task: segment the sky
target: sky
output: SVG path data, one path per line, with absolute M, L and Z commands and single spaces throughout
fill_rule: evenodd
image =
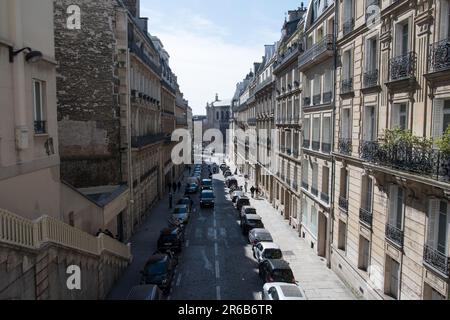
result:
M 180 88 L 193 110 L 194 115 L 206 114 L 206 103 L 214 100 L 217 92 L 220 99 L 231 99 L 235 91 L 237 83 L 243 79 L 253 66 L 253 62 L 260 62 L 264 53 L 264 44 L 274 44 L 281 36 L 281 30 L 287 11 L 301 6 L 302 1 L 286 0 L 227 0 L 223 1 L 213 0 L 141 0 L 141 17 L 149 17 L 149 32 L 160 38 L 170 56 L 170 66 L 177 76 Z M 303 1 L 306 7 L 308 1 Z

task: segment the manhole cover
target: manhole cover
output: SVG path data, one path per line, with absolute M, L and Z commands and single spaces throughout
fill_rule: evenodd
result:
M 283 255 L 286 256 L 295 256 L 294 252 L 292 251 L 283 251 Z

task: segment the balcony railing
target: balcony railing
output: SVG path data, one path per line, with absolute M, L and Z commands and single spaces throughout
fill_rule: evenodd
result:
M 324 143 L 323 141 L 322 146 L 322 151 L 323 153 L 327 153 L 327 154 L 331 153 L 331 143 Z
M 144 136 L 133 136 L 131 140 L 133 141 L 131 143 L 133 148 L 139 148 L 165 140 L 165 134 L 163 133 L 160 133 L 156 134 L 152 134 Z
M 363 82 L 364 88 L 370 88 L 374 87 L 378 85 L 378 81 L 379 73 L 378 69 L 376 69 L 374 70 L 365 72 L 363 76 Z
M 349 200 L 348 199 L 341 196 L 340 198 L 339 196 L 339 207 L 346 212 L 348 212 L 349 202 Z
M 429 50 L 428 72 L 437 72 L 441 71 L 450 70 L 450 38 L 431 44 Z
M 256 126 L 257 122 L 257 119 L 255 118 L 250 118 L 247 120 L 247 124 L 250 126 Z
M 306 190 L 309 190 L 309 184 L 307 182 L 303 182 L 302 180 L 302 188 Z
M 339 138 L 338 146 L 339 152 L 344 155 L 351 155 L 352 151 L 352 140 L 347 138 L 341 138 L 340 140 Z
M 403 247 L 404 239 L 404 232 L 396 227 L 389 224 L 387 224 L 386 227 L 386 238 L 391 241 L 395 244 L 399 246 L 399 247 Z
M 448 276 L 450 275 L 450 261 L 449 257 L 435 249 L 429 246 L 425 246 L 424 251 L 424 262 L 428 265 L 435 269 L 443 274 L 443 275 Z
M 320 149 L 320 142 L 318 141 L 313 141 L 312 144 L 312 149 L 316 151 L 319 151 Z
M 46 122 L 47 121 L 34 121 L 34 133 L 37 134 L 45 134 L 47 133 Z
M 309 107 L 311 104 L 311 98 L 309 97 L 305 97 L 303 100 L 304 107 Z
M 330 92 L 325 92 L 323 95 L 323 102 L 324 104 L 331 103 L 333 94 L 332 94 L 331 90 Z
M 301 50 L 303 45 L 302 42 L 295 42 L 292 46 L 287 49 L 282 55 L 278 57 L 277 61 L 274 62 L 274 70 L 278 69 L 295 56 L 300 53 Z
M 135 54 L 145 63 L 158 74 L 161 74 L 161 67 L 159 66 L 147 56 L 144 52 L 136 43 L 133 42 L 129 44 L 130 50 L 131 52 Z
M 373 219 L 373 215 L 372 212 L 368 211 L 367 209 L 361 208 L 360 211 L 360 222 L 361 222 L 367 226 L 371 228 L 372 228 Z
M 363 142 L 360 148 L 360 157 L 365 161 L 397 170 L 400 170 L 429 177 L 439 181 L 450 181 L 450 155 L 441 152 L 431 148 L 422 148 L 400 143 L 393 145 L 384 145 L 377 142 Z
M 390 74 L 390 80 L 395 81 L 407 79 L 414 78 L 415 76 L 417 57 L 415 52 L 410 52 L 407 54 L 403 55 L 392 58 L 389 62 Z
M 354 20 L 355 19 L 351 18 L 349 19 L 343 23 L 343 34 L 346 35 L 351 32 L 353 31 L 354 25 Z
M 334 49 L 334 39 L 333 35 L 326 35 L 324 38 L 310 48 L 308 48 L 304 54 L 299 57 L 299 67 L 301 67 L 305 65 L 310 62 L 310 61 L 315 59 L 322 54 L 328 51 L 333 51 Z
M 311 193 L 315 196 L 317 197 L 319 194 L 319 192 L 317 188 L 313 187 L 311 187 Z
M 326 203 L 329 204 L 329 199 L 330 201 L 329 195 L 326 193 L 321 192 L 321 200 Z
M 319 105 L 321 102 L 321 96 L 319 93 L 318 95 L 314 95 L 313 98 L 313 104 L 315 105 Z
M 353 78 L 348 78 L 350 79 L 345 79 L 341 81 L 341 94 L 346 94 L 352 92 L 353 92 Z
M 303 140 L 303 148 L 305 148 L 309 149 L 311 144 L 311 141 L 309 140 L 305 140 L 307 139 Z

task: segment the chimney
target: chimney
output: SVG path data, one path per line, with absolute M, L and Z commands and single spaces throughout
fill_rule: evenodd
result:
M 123 2 L 125 6 L 130 12 L 132 15 L 133 16 L 139 18 L 140 16 L 140 0 L 123 0 Z
M 215 101 L 218 102 L 219 100 L 219 96 L 217 93 L 216 96 Z

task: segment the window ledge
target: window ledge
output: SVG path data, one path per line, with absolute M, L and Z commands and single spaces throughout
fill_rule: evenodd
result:
M 49 137 L 49 134 L 47 133 L 42 133 L 36 134 L 35 132 L 34 137 L 38 138 L 43 137 Z

